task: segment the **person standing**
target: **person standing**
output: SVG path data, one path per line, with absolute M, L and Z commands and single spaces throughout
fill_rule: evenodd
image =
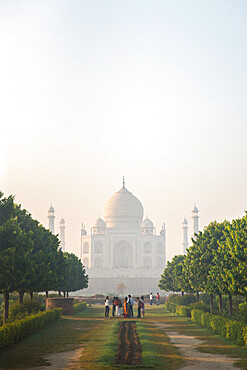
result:
M 105 317 L 109 317 L 109 312 L 110 308 L 109 297 L 107 296 L 105 300 Z
M 157 293 L 157 305 L 161 304 L 160 303 L 160 296 L 158 292 Z
M 141 316 L 144 317 L 144 296 L 141 296 L 141 301 L 140 299 L 141 303 Z
M 125 318 L 129 317 L 128 316 L 128 301 L 127 297 L 125 297 L 123 307 L 123 313 Z
M 115 307 L 116 317 L 120 316 L 119 315 L 119 311 L 120 299 L 119 301 L 118 297 L 116 297 L 114 303 L 115 301 Z
M 137 318 L 141 318 L 141 301 L 139 297 L 137 297 L 137 304 L 138 310 L 138 314 Z
M 150 305 L 154 304 L 153 303 L 153 295 L 154 294 L 150 293 Z
M 134 302 L 132 297 L 130 296 L 132 295 L 128 295 L 129 306 L 130 316 L 132 319 L 133 317 L 133 308 Z
M 113 300 L 112 313 L 112 317 L 114 317 L 116 312 L 116 305 L 115 300 L 116 302 L 116 297 L 114 297 Z

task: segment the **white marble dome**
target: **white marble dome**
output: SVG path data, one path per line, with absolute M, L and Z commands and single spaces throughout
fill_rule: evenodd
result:
M 105 224 L 104 220 L 99 217 L 94 223 L 93 227 L 96 228 L 105 228 Z
M 112 228 L 136 228 L 140 227 L 143 216 L 143 207 L 140 201 L 130 192 L 123 186 L 120 190 L 113 195 L 107 202 L 104 209 L 104 218 L 106 222 L 107 227 Z
M 148 218 L 147 218 L 144 220 L 143 221 L 141 226 L 144 228 L 153 228 L 153 222 Z

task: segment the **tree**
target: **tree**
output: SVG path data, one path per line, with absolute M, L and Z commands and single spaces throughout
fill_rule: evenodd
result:
M 84 267 L 78 257 L 74 254 L 65 252 L 63 255 L 63 261 L 61 261 L 60 270 L 60 278 L 58 282 L 58 290 L 63 291 L 65 297 L 65 294 L 70 292 L 82 289 L 88 287 L 88 276 L 86 275 Z
M 183 262 L 185 257 L 182 255 L 178 255 L 180 256 L 174 256 L 171 262 L 168 261 L 167 266 L 164 271 L 164 272 L 161 276 L 161 280 L 160 280 L 158 285 L 161 290 L 177 292 L 184 291 L 183 289 L 185 285 L 183 279 L 184 281 L 183 274 L 184 270 L 183 269 Z

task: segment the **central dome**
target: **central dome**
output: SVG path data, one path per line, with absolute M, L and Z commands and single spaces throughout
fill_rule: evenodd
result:
M 143 207 L 140 201 L 130 192 L 123 186 L 120 190 L 113 195 L 107 202 L 104 209 L 104 219 L 106 222 L 107 227 L 112 228 L 139 228 L 143 217 Z

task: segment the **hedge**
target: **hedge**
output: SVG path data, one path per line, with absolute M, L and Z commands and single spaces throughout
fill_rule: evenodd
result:
M 192 310 L 188 307 L 184 306 L 180 306 L 170 302 L 166 302 L 165 306 L 170 312 L 178 314 L 179 316 L 190 317 L 192 321 L 200 324 L 215 333 L 230 340 L 235 343 L 242 346 L 244 345 L 247 346 L 247 327 L 244 323 L 237 321 L 224 318 L 218 315 L 214 315 L 209 313 L 205 313 L 204 311 L 195 309 Z
M 191 317 L 191 309 L 189 307 L 185 306 L 180 306 L 177 304 L 170 302 L 166 302 L 165 306 L 170 312 L 175 313 L 180 316 L 189 317 Z
M 192 310 L 191 315 L 192 321 L 196 322 L 209 329 L 215 333 L 224 337 L 239 345 L 247 345 L 247 329 L 246 324 L 238 321 L 224 318 L 220 317 L 222 316 L 210 314 L 200 310 Z
M 45 327 L 50 323 L 57 321 L 60 318 L 62 311 L 61 307 L 57 309 L 51 310 L 43 312 L 30 316 L 23 318 L 25 319 L 17 320 L 15 322 L 3 325 L 0 329 L 0 348 L 2 349 L 7 347 L 32 334 L 41 330 Z
M 73 309 L 75 314 L 76 313 L 77 313 L 85 309 L 86 309 L 86 302 L 79 302 L 81 303 L 74 304 Z
M 178 310 L 178 315 L 185 317 L 191 317 L 191 309 L 189 307 L 185 306 L 179 306 L 176 310 L 176 314 Z

